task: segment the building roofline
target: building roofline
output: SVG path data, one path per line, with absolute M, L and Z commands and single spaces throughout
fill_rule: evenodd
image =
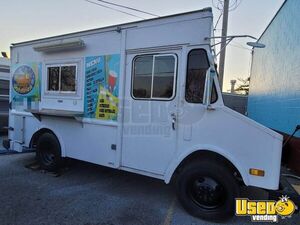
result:
M 22 42 L 14 43 L 11 44 L 12 48 L 13 47 L 20 45 L 32 43 L 40 41 L 46 41 L 50 39 L 58 38 L 86 33 L 91 32 L 108 30 L 114 28 L 119 28 L 117 27 L 132 25 L 144 22 L 153 21 L 161 19 L 169 18 L 178 16 L 185 15 L 202 12 L 211 12 L 212 14 L 212 9 L 211 7 L 207 7 L 199 10 L 190 11 L 186 12 L 168 15 L 160 17 L 152 18 L 143 20 L 139 20 L 131 22 L 118 24 L 111 25 L 97 28 L 80 31 L 74 32 L 58 35 L 51 36 L 38 39 L 35 39 Z
M 275 14 L 267 26 L 258 39 L 258 41 L 259 41 L 271 25 L 279 13 L 287 2 L 289 0 L 285 0 L 281 6 Z

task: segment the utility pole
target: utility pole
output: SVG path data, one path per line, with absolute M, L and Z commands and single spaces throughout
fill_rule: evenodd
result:
M 219 79 L 221 90 L 223 89 L 223 85 L 224 69 L 225 64 L 226 46 L 226 40 L 228 24 L 229 3 L 231 1 L 229 0 L 224 0 L 223 16 L 222 31 L 221 45 L 220 50 L 219 67 Z

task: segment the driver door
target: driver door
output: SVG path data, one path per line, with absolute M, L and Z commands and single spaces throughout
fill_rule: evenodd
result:
M 123 136 L 122 149 L 122 167 L 140 170 L 160 175 L 163 175 L 169 163 L 176 151 L 177 145 L 177 108 L 178 102 L 177 85 L 177 80 L 178 62 L 181 56 L 181 51 L 176 50 L 169 52 L 170 51 L 156 53 L 138 54 L 127 54 L 125 97 Z

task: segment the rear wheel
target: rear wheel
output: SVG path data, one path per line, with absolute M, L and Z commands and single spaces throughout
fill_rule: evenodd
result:
M 61 151 L 60 144 L 57 138 L 53 134 L 49 133 L 43 133 L 39 138 L 37 144 L 36 152 L 38 161 L 41 167 L 44 169 L 51 171 L 56 171 L 62 164 L 63 160 L 61 156 Z
M 177 177 L 177 182 L 176 186 L 178 198 L 184 208 L 192 215 L 206 220 L 217 221 L 221 221 L 229 218 L 233 215 L 235 203 L 235 199 L 239 194 L 239 186 L 234 176 L 232 171 L 221 162 L 214 160 L 200 160 L 194 161 L 184 167 Z

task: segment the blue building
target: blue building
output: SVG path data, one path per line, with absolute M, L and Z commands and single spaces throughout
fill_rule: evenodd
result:
M 262 124 L 273 129 L 289 134 L 293 132 L 295 128 L 300 122 L 300 0 L 286 0 L 261 36 L 259 42 L 265 44 L 267 48 L 261 49 L 254 49 L 252 59 L 250 87 L 248 102 L 248 116 L 253 119 Z M 297 136 L 300 137 L 299 131 Z

